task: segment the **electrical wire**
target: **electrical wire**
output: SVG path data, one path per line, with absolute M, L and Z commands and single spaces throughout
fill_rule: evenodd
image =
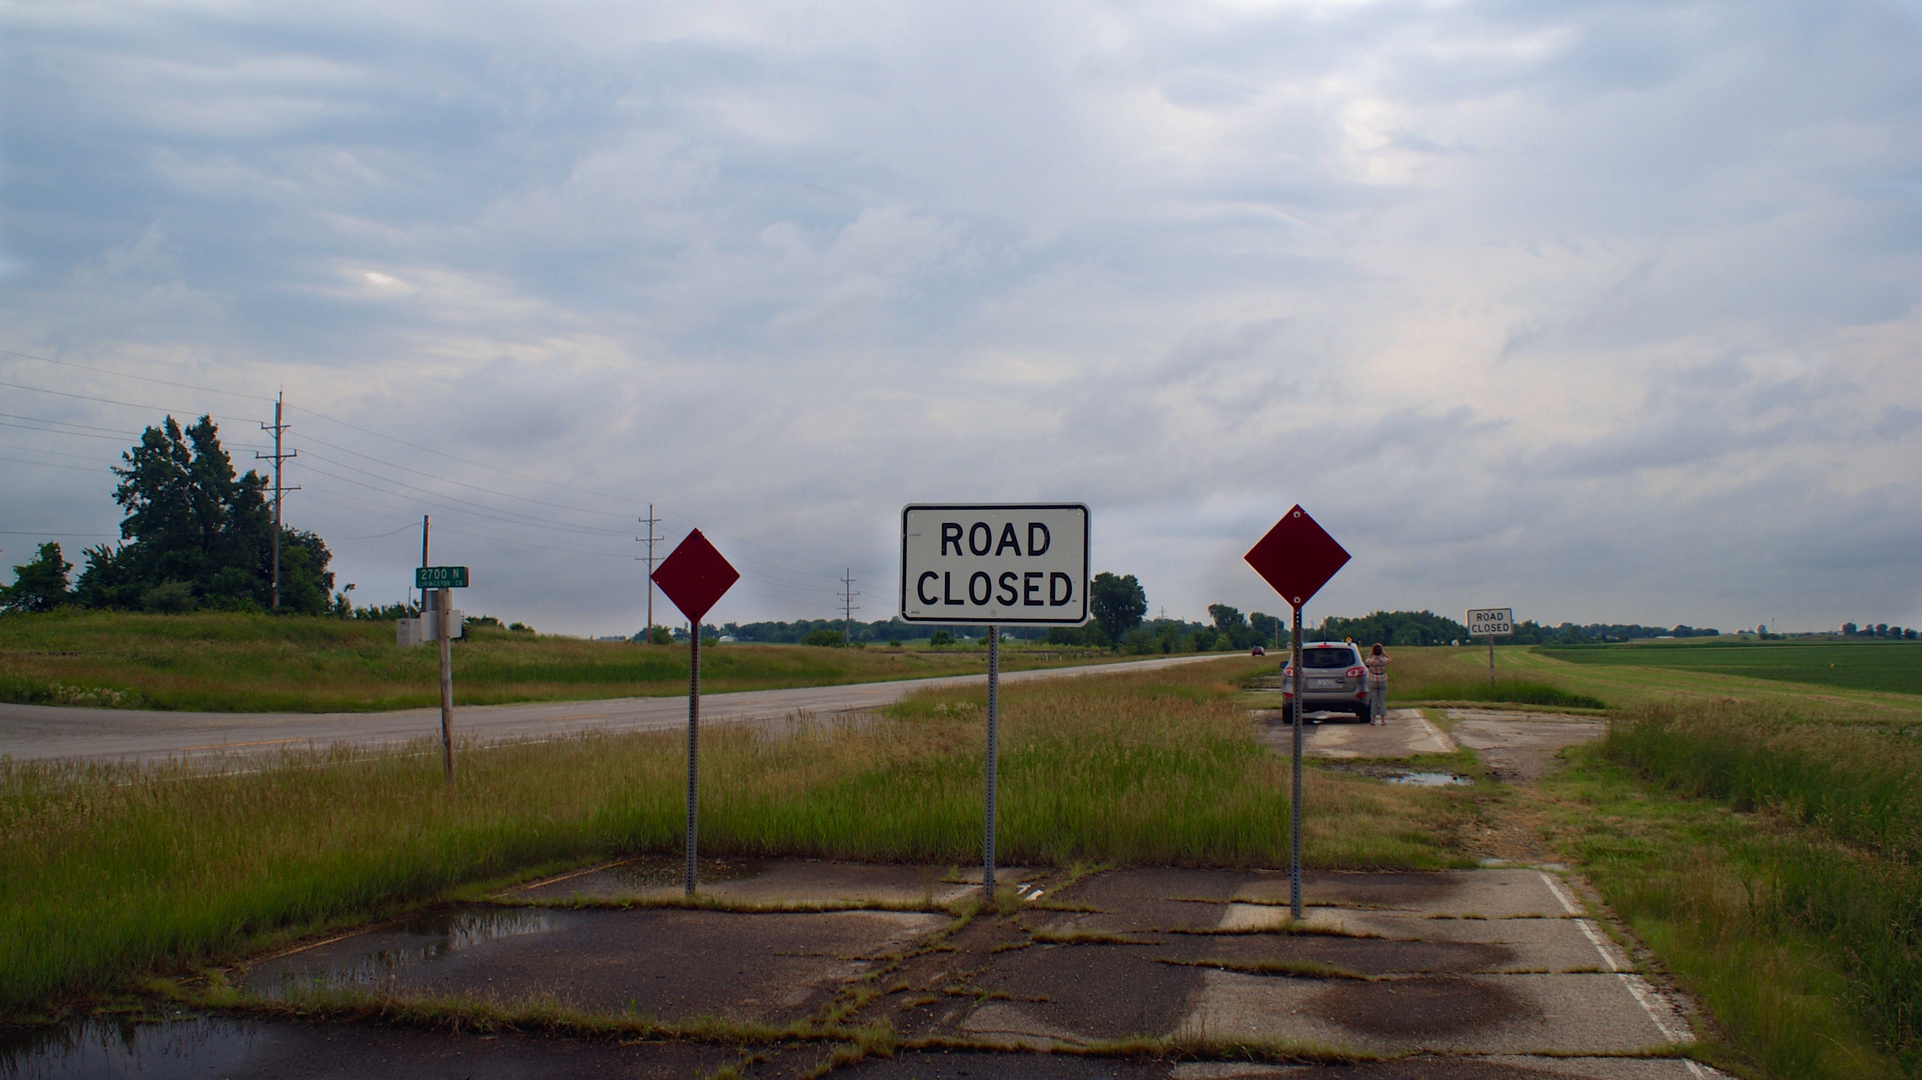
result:
M 805 566 L 782 551 L 710 527 L 703 530 L 738 546 L 734 560 L 748 565 L 742 576 L 758 587 L 780 591 L 795 599 L 839 594 L 837 585 L 841 568 L 830 571 Z M 581 535 L 624 535 L 628 532 L 558 522 L 433 491 L 309 452 L 310 458 L 446 502 L 428 503 L 446 511 L 517 527 Z M 630 501 L 624 497 L 465 459 L 312 410 L 296 407 L 295 411 L 338 426 L 504 476 L 618 502 Z M 628 514 L 550 502 L 432 474 L 313 437 L 310 433 L 304 440 L 389 468 L 489 495 L 545 507 L 602 517 L 627 518 Z M 113 370 L 1 348 L 0 354 L 155 384 L 267 403 L 275 399 Z M 192 415 L 193 411 L 0 381 L 0 386 L 116 406 Z M 528 548 L 612 557 L 612 553 L 534 544 L 501 535 L 492 539 Z M 0 416 L 107 433 L 87 437 L 126 438 L 110 429 L 10 414 Z M 380 487 L 309 466 L 309 471 L 393 498 L 406 497 Z M 42 462 L 16 462 L 92 473 L 96 469 Z M 692 519 L 659 505 L 656 510 L 694 526 Z M 227 422 L 250 423 L 252 418 L 203 413 Z M 770 558 L 758 558 L 739 552 L 738 547 L 752 548 Z M 378 539 L 404 531 L 412 525 L 382 535 L 345 540 Z M 61 434 L 86 434 L 47 428 L 26 428 Z M 55 455 L 60 452 L 21 448 L 31 453 Z M 341 509 L 359 510 L 364 508 L 334 503 Z M 231 449 L 248 449 L 235 443 Z
M 248 400 L 271 403 L 275 399 L 237 392 L 182 383 L 124 372 L 95 367 L 75 362 L 40 356 L 15 350 L 0 348 L 2 354 L 109 375 L 179 388 L 236 397 Z
M 128 402 L 94 396 L 54 390 L 23 384 L 0 381 L 0 386 L 16 389 L 90 401 L 112 405 L 150 410 L 159 409 L 171 416 L 176 413 L 190 416 L 194 415 L 195 410 L 179 410 L 157 406 L 150 404 Z M 240 423 L 252 422 L 250 418 L 237 417 L 201 411 L 202 415 Z

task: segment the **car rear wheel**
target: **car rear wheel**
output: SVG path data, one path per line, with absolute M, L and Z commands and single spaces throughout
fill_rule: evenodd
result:
M 1353 712 L 1359 722 L 1368 723 L 1372 722 L 1372 714 L 1369 706 L 1361 706 L 1354 709 Z

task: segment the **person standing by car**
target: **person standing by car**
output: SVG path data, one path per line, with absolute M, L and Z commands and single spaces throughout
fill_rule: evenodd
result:
M 1363 661 L 1367 671 L 1366 680 L 1369 695 L 1371 722 L 1376 725 L 1385 725 L 1386 710 L 1385 705 L 1387 679 L 1386 670 L 1391 658 L 1385 655 L 1381 644 L 1377 643 L 1372 646 L 1371 654 Z

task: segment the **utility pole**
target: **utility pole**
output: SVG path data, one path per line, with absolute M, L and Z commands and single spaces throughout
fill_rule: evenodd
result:
M 271 606 L 276 609 L 280 607 L 281 591 L 280 555 L 282 527 L 282 501 L 285 491 L 301 490 L 298 486 L 284 487 L 282 481 L 282 465 L 285 459 L 297 457 L 297 451 L 282 452 L 283 433 L 291 426 L 282 422 L 284 393 L 276 398 L 273 425 L 260 424 L 262 431 L 272 431 L 274 438 L 274 450 L 272 454 L 255 453 L 256 460 L 272 460 L 274 467 L 274 531 L 272 539 L 272 579 Z
M 647 624 L 643 639 L 643 644 L 652 644 L 652 632 L 654 625 L 652 616 L 653 582 L 653 572 L 655 564 L 654 546 L 658 542 L 664 542 L 665 537 L 656 535 L 656 526 L 662 521 L 655 515 L 654 504 L 649 503 L 649 516 L 638 520 L 647 527 L 647 536 L 636 536 L 636 540 L 647 544 L 647 554 L 643 557 L 637 556 L 637 561 L 644 558 L 648 565 L 647 588 Z
M 420 566 L 424 568 L 429 565 L 429 547 L 430 515 L 423 515 L 422 553 Z M 429 590 L 423 588 L 421 592 L 420 609 L 423 617 L 427 614 L 429 603 Z
M 841 593 L 844 609 L 844 646 L 851 645 L 851 615 L 854 610 L 858 610 L 858 606 L 852 603 L 854 597 L 861 594 L 851 589 L 855 580 L 851 575 L 851 568 L 844 568 L 844 576 L 841 580 L 842 587 Z

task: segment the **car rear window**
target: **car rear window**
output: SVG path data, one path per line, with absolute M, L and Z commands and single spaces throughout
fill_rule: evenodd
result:
M 1310 648 L 1303 650 L 1303 668 L 1345 668 L 1357 662 L 1352 651 L 1346 648 Z

